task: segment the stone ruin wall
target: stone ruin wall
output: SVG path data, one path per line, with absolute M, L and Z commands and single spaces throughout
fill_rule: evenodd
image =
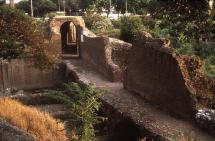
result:
M 119 66 L 122 71 L 124 71 L 126 67 L 127 62 L 126 57 L 128 54 L 132 46 L 131 44 L 123 42 L 123 41 L 116 39 L 111 38 L 112 41 L 111 42 L 112 51 L 111 56 L 114 63 Z
M 50 23 L 50 29 L 51 33 L 49 42 L 46 43 L 50 46 L 50 51 L 62 54 L 61 39 L 60 28 L 62 24 L 68 21 L 69 21 L 73 22 L 76 26 L 80 26 L 83 27 L 84 31 L 84 42 L 80 43 L 81 57 L 83 61 L 86 65 L 94 67 L 108 79 L 111 81 L 122 81 L 123 75 L 123 71 L 125 67 L 125 55 L 128 51 L 129 47 L 133 46 L 132 45 L 116 39 L 105 37 L 98 37 L 86 28 L 85 29 L 85 24 L 83 19 L 81 17 L 75 16 L 69 16 L 65 17 L 57 16 L 58 17 L 54 17 Z
M 106 37 L 98 37 L 86 29 L 84 27 L 84 42 L 80 44 L 81 52 L 81 60 L 87 65 L 92 67 L 98 71 L 111 81 L 123 81 L 125 88 L 139 94 L 146 99 L 155 103 L 163 106 L 166 110 L 181 116 L 191 115 L 195 107 L 210 106 L 214 100 L 215 88 L 215 81 L 205 76 L 201 71 L 202 62 L 198 59 L 176 54 L 175 50 L 171 48 L 168 40 L 162 39 L 154 39 L 147 33 L 142 37 L 143 39 L 140 44 L 133 46 L 132 45 L 119 40 Z M 60 34 L 59 29 L 62 24 L 68 20 L 62 20 L 56 19 L 51 22 L 52 36 L 51 40 L 54 46 L 61 49 L 60 40 Z M 83 20 L 71 21 L 79 25 L 84 25 Z M 56 42 L 60 42 L 59 43 L 55 45 Z
M 143 41 L 139 44 L 135 46 L 133 46 L 127 57 L 127 66 L 124 77 L 124 87 L 129 90 L 137 93 L 144 98 L 150 101 L 160 105 L 166 110 L 170 112 L 180 116 L 187 117 L 191 116 L 195 109 L 201 103 L 200 105 L 207 106 L 206 101 L 213 101 L 215 93 L 214 86 L 214 80 L 204 76 L 201 72 L 199 65 L 200 61 L 191 57 L 178 55 L 173 48 L 170 47 L 168 40 L 162 39 L 154 39 L 150 38 Z M 199 102 L 197 97 L 201 97 L 203 101 Z
M 81 58 L 86 65 L 91 66 L 97 70 L 101 73 L 109 80 L 113 82 L 118 81 L 122 81 L 123 76 L 123 72 L 125 64 L 125 55 L 130 47 L 132 45 L 119 40 L 106 37 L 95 37 L 84 36 L 84 41 L 81 45 Z
M 32 60 L 28 58 L 29 59 L 13 59 L 9 61 L 0 61 L 0 91 L 3 91 L 9 88 L 14 89 L 37 89 L 51 87 L 55 86 L 61 83 L 63 78 L 61 76 L 62 71 L 61 69 L 55 70 L 46 70 L 44 71 L 37 68 L 36 68 L 32 62 Z M 0 97 L 4 95 L 0 93 Z
M 201 107 L 210 106 L 213 104 L 215 91 L 215 82 L 208 77 L 204 76 L 201 70 L 202 63 L 199 59 L 177 54 L 170 44 L 169 40 L 163 39 L 157 39 L 150 37 L 147 32 L 146 37 L 142 37 L 142 41 L 133 47 L 132 45 L 116 39 L 105 37 L 89 36 L 85 36 L 84 41 L 81 45 L 81 57 L 84 63 L 97 70 L 112 81 L 123 81 L 125 88 L 138 94 L 147 100 L 160 105 L 167 111 L 176 115 L 187 117 L 191 116 L 195 109 Z

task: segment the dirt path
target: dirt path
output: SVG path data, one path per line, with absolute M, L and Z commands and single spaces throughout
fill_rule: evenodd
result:
M 152 105 L 146 102 L 137 95 L 127 91 L 127 90 L 123 89 L 123 83 L 114 83 L 110 82 L 98 73 L 88 67 L 84 66 L 80 60 L 65 60 L 64 62 L 67 67 L 67 73 L 72 73 L 75 78 L 80 82 L 78 83 L 87 84 L 92 83 L 98 88 L 104 89 L 108 91 L 106 95 L 101 98 L 115 109 L 121 113 L 134 121 L 135 123 L 157 136 L 159 136 L 168 140 L 171 140 L 181 135 L 192 136 L 198 140 L 207 141 L 214 141 L 215 137 L 213 137 L 204 132 L 200 129 L 190 122 L 174 118 L 163 112 L 156 106 L 152 106 Z

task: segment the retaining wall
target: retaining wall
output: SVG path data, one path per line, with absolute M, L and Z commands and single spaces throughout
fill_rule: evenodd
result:
M 0 62 L 0 89 L 3 90 L 8 88 L 19 89 L 34 89 L 50 87 L 59 84 L 61 81 L 61 75 L 59 74 L 59 70 L 53 71 L 43 71 L 38 69 L 34 67 L 33 63 L 28 59 L 24 60 L 25 59 L 15 59 L 11 60 L 9 62 L 3 61 Z

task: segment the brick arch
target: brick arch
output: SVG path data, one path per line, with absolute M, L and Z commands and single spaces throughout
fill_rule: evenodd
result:
M 58 16 L 54 17 L 50 23 L 50 27 L 53 34 L 60 34 L 60 28 L 63 24 L 67 22 L 71 22 L 76 26 L 86 27 L 85 26 L 85 24 L 83 19 L 81 18 L 83 17 L 77 16 Z
M 75 25 L 73 22 L 69 21 L 64 23 L 63 23 L 60 28 L 61 37 L 61 41 L 62 49 L 63 54 L 74 54 L 72 55 L 76 54 L 77 56 L 78 52 L 78 37 L 77 39 L 78 35 L 78 31 L 77 29 L 79 25 Z
M 76 27 L 83 27 L 84 29 L 85 25 L 83 18 L 79 16 L 57 16 L 53 18 L 50 23 L 50 29 L 51 33 L 49 45 L 50 46 L 52 47 L 52 51 L 53 50 L 57 53 L 62 53 L 61 44 L 61 34 L 60 29 L 63 24 L 68 22 L 72 22 Z M 78 36 L 77 38 L 79 38 Z

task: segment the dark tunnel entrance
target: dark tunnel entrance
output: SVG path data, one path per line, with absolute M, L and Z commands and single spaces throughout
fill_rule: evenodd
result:
M 110 140 L 107 141 L 138 141 L 141 137 L 141 132 L 137 126 L 131 121 L 127 119 L 125 119 L 123 120 L 116 125 L 114 130 L 113 131 L 113 135 Z
M 60 29 L 61 36 L 61 40 L 62 52 L 64 54 L 75 55 L 79 55 L 78 48 L 78 44 L 77 31 L 76 27 L 72 22 L 68 21 L 63 24 L 62 25 Z

